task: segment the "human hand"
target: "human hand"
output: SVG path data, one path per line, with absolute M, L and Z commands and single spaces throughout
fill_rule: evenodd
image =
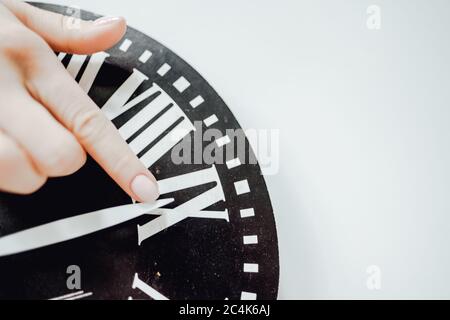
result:
M 94 103 L 71 77 L 52 51 L 59 51 L 77 54 L 89 54 L 107 49 L 119 41 L 126 31 L 126 21 L 121 17 L 107 17 L 92 21 L 79 21 L 79 28 L 70 28 L 67 22 L 68 17 L 42 10 L 17 0 L 0 0 L 0 189 L 11 193 L 28 194 L 39 189 L 49 177 L 58 177 L 72 174 L 83 166 L 86 160 L 86 153 L 92 156 L 123 190 L 136 200 L 143 202 L 153 202 L 159 195 L 157 184 L 154 177 L 132 152 L 111 123 Z

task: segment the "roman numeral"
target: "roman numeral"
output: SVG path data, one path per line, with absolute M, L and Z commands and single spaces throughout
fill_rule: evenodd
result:
M 102 111 L 111 121 L 148 99 L 149 101 L 124 124 L 119 128 L 119 132 L 125 140 L 131 139 L 129 146 L 148 169 L 152 165 L 187 135 L 196 129 L 186 115 L 173 99 L 161 88 L 155 82 L 143 92 L 131 99 L 133 95 L 144 82 L 150 80 L 147 76 L 135 68 L 132 73 L 114 93 L 102 107 Z M 160 193 L 165 194 L 214 182 L 217 183 L 214 187 L 178 206 L 175 211 L 168 214 L 163 214 L 148 223 L 138 227 L 138 241 L 140 245 L 143 241 L 163 230 L 189 217 L 230 220 L 227 211 L 200 211 L 214 204 L 225 199 L 219 177 L 216 168 L 213 166 L 208 168 L 159 181 Z M 80 85 L 88 93 L 102 65 L 109 54 L 101 52 L 91 56 L 80 80 Z M 79 74 L 88 57 L 81 55 L 73 55 L 67 68 L 70 74 L 75 78 L 79 77 Z M 144 283 L 136 277 L 135 281 L 136 287 L 145 288 Z M 63 59 L 65 54 L 60 54 L 58 58 Z M 146 150 L 149 145 L 153 145 L 150 149 Z
M 131 98 L 132 94 L 149 78 L 137 69 L 133 69 L 132 74 L 128 78 L 115 92 L 107 101 L 102 108 L 102 110 L 109 119 L 111 120 L 115 118 L 135 105 L 151 95 L 146 95 L 148 92 L 148 90 L 143 93 L 134 99 L 132 100 L 138 102 L 126 105 L 127 101 Z
M 129 145 L 137 156 L 149 145 L 154 143 L 153 147 L 139 157 L 147 168 L 151 167 L 154 163 L 172 148 L 195 128 L 178 105 L 154 82 L 151 87 L 137 96 L 133 100 L 129 101 L 133 94 L 145 81 L 150 80 L 147 76 L 135 68 L 132 73 L 107 101 L 101 109 L 111 121 L 151 96 L 160 93 L 143 108 L 137 113 L 124 125 L 118 130 L 125 140 L 133 136 L 149 122 L 154 120 L 152 124 L 140 133 Z M 104 52 L 100 52 L 93 55 L 88 59 L 88 55 L 71 55 L 67 69 L 73 78 L 78 78 L 84 64 L 88 61 L 80 79 L 79 84 L 85 92 L 89 92 L 104 62 L 110 55 Z M 67 54 L 61 52 L 57 57 L 62 61 Z M 154 118 L 167 108 L 164 113 L 156 119 Z M 163 135 L 170 128 L 171 132 Z
M 171 149 L 188 134 L 196 129 L 181 109 L 170 96 L 155 83 L 149 88 L 131 100 L 129 101 L 133 94 L 144 82 L 148 80 L 148 77 L 135 68 L 133 72 L 129 77 L 116 91 L 105 104 L 102 109 L 109 119 L 114 119 L 143 101 L 152 96 L 156 96 L 152 100 L 119 129 L 121 136 L 126 140 L 132 137 L 152 120 L 153 122 L 128 144 L 137 156 L 149 145 L 157 141 L 152 147 L 139 157 L 147 168 L 151 167 L 155 162 Z M 158 116 L 163 110 L 163 115 Z M 166 133 L 170 127 L 170 132 Z
M 220 201 L 224 201 L 225 199 L 219 177 L 215 165 L 209 168 L 173 177 L 158 181 L 161 194 L 166 194 L 172 192 L 190 188 L 213 182 L 217 182 L 214 187 L 182 204 L 175 208 L 175 212 L 168 214 L 162 215 L 147 223 L 142 226 L 138 225 L 138 244 L 140 245 L 143 241 L 165 229 L 191 216 L 195 216 L 200 211 Z M 228 213 L 225 211 L 215 216 L 218 218 L 228 220 Z
M 92 86 L 99 72 L 101 67 L 105 61 L 110 55 L 104 52 L 100 52 L 91 56 L 85 69 L 80 79 L 79 84 L 84 91 L 88 93 Z M 88 58 L 88 55 L 73 55 L 70 59 L 67 70 L 71 75 L 74 79 L 78 76 L 82 67 L 85 63 Z M 58 56 L 62 60 L 66 54 L 62 53 Z

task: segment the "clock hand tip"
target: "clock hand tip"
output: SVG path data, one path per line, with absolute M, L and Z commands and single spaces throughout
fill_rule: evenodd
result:
M 149 209 L 156 209 L 164 206 L 174 201 L 174 198 L 165 198 L 167 199 L 162 199 L 155 201 L 157 202 L 145 203 L 146 202 L 137 204 L 137 206 L 142 207 Z
M 174 201 L 174 198 L 168 198 L 166 199 L 162 199 L 157 201 L 158 208 L 159 207 L 161 207 L 166 205 Z

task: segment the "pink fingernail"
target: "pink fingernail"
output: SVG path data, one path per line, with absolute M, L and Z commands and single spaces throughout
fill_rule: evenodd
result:
M 159 196 L 159 192 L 157 184 L 151 180 L 151 179 L 144 175 L 137 175 L 131 183 L 131 189 L 133 193 L 137 196 L 139 201 L 144 202 L 154 202 Z
M 104 16 L 106 17 L 102 17 L 94 21 L 94 25 L 105 25 L 115 23 L 124 19 L 122 17 L 108 16 Z

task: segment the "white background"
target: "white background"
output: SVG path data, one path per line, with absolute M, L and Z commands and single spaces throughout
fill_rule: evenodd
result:
M 266 178 L 276 214 L 281 256 L 281 277 L 279 298 L 450 298 L 450 197 L 450 152 L 449 148 L 450 128 L 449 52 L 450 2 L 443 0 L 418 1 L 332 0 L 327 1 L 199 0 L 129 0 L 125 1 L 89 0 L 58 0 L 59 3 L 74 5 L 102 14 L 125 16 L 130 24 L 174 50 L 206 78 L 228 104 L 244 128 L 280 129 L 280 173 Z M 368 30 L 366 9 L 372 3 L 381 7 L 381 30 Z M 381 290 L 368 290 L 366 268 L 376 264 L 381 270 Z

